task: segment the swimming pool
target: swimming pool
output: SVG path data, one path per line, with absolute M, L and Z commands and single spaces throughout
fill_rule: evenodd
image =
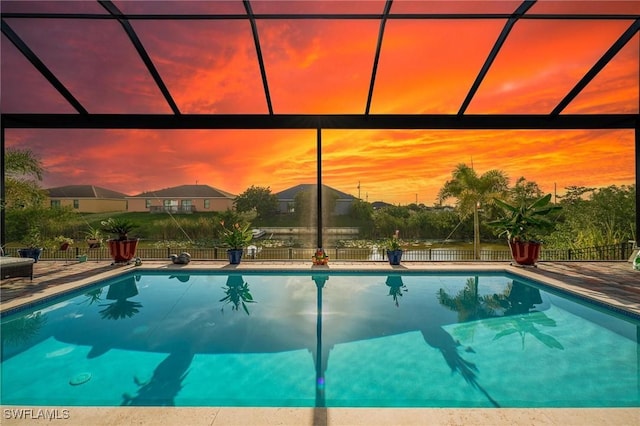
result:
M 122 276 L 49 303 L 5 316 L 2 320 L 2 403 L 8 405 L 103 406 L 134 405 L 157 406 L 443 407 L 634 407 L 639 405 L 640 373 L 640 320 L 568 298 L 516 275 L 474 272 L 446 273 L 275 273 L 255 272 L 240 274 L 217 271 L 166 274 L 152 271 Z

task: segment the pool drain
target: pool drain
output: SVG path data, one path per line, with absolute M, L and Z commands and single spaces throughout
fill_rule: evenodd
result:
M 78 374 L 70 379 L 69 384 L 75 386 L 80 385 L 85 383 L 91 379 L 91 373 L 87 372 L 83 372 Z

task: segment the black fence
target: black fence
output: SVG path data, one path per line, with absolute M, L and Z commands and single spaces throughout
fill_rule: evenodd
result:
M 558 250 L 542 249 L 540 261 L 617 261 L 628 260 L 633 250 L 633 242 L 607 246 L 578 249 Z M 138 248 L 136 255 L 144 260 L 167 260 L 171 254 L 189 253 L 192 260 L 227 260 L 226 248 L 219 247 L 205 248 L 192 248 L 168 247 L 166 248 Z M 424 262 L 453 262 L 476 261 L 473 250 L 469 249 L 425 248 L 426 249 L 405 250 L 402 257 L 403 262 L 419 261 Z M 255 248 L 244 249 L 243 261 L 310 261 L 316 248 Z M 71 247 L 67 251 L 43 249 L 41 256 L 41 260 L 88 261 L 98 261 L 111 259 L 108 248 L 104 246 L 100 248 Z M 377 248 L 325 248 L 326 255 L 333 261 L 387 261 L 386 252 Z M 511 261 L 511 254 L 508 249 L 500 250 L 480 250 L 480 261 Z M 4 254 L 18 257 L 17 248 L 7 248 Z

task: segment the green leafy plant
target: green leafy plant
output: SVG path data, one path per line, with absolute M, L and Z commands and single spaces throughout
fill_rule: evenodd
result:
M 31 248 L 41 248 L 43 244 L 43 240 L 39 228 L 34 226 L 29 228 L 27 233 L 22 241 L 26 247 Z
M 86 239 L 95 240 L 101 241 L 103 237 L 100 229 L 89 226 L 88 230 L 84 233 Z
M 233 224 L 230 228 L 225 227 L 224 221 L 220 222 L 222 229 L 222 240 L 224 244 L 228 246 L 232 249 L 241 249 L 245 247 L 251 241 L 252 237 L 252 232 L 249 228 L 250 224 L 241 225 L 238 223 Z
M 392 237 L 386 240 L 383 244 L 385 249 L 389 251 L 393 251 L 402 250 L 401 242 L 402 244 L 402 242 L 399 237 L 399 231 L 396 231 Z
M 71 238 L 61 235 L 54 237 L 53 241 L 58 244 L 60 245 L 65 243 L 70 245 L 74 243 L 74 240 Z
M 548 219 L 550 213 L 560 210 L 561 206 L 550 205 L 551 194 L 548 194 L 530 203 L 523 202 L 518 205 L 511 205 L 499 199 L 494 199 L 496 205 L 502 209 L 501 218 L 487 223 L 499 237 L 504 236 L 511 242 L 520 241 L 524 242 L 529 241 L 535 241 L 543 233 L 553 228 L 554 223 Z
M 102 233 L 100 229 L 89 226 L 88 230 L 85 233 L 85 238 L 88 244 L 89 248 L 100 248 L 103 238 Z
M 115 218 L 110 218 L 101 222 L 101 231 L 116 235 L 118 240 L 128 240 L 128 233 L 137 227 L 137 225 L 130 221 L 125 219 Z
M 74 241 L 73 239 L 66 237 L 62 235 L 58 235 L 46 243 L 47 248 L 52 248 L 50 249 L 57 250 L 62 249 L 62 247 L 65 247 L 65 249 L 73 245 Z

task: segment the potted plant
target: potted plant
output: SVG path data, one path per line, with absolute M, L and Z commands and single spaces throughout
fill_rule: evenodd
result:
M 60 236 L 56 236 L 53 240 L 53 247 L 56 249 L 60 251 L 64 251 L 68 250 L 71 245 L 73 245 L 74 241 L 73 239 L 66 237 L 62 235 L 58 235 Z
M 128 264 L 135 255 L 139 239 L 135 238 L 129 238 L 127 234 L 137 227 L 137 225 L 130 221 L 125 219 L 115 218 L 110 218 L 101 222 L 101 230 L 117 237 L 107 240 L 111 256 L 115 263 L 126 263 Z
M 230 248 L 227 251 L 229 262 L 231 264 L 240 264 L 244 247 L 252 240 L 252 232 L 249 228 L 250 224 L 241 225 L 237 222 L 229 228 L 225 227 L 224 221 L 220 222 L 222 229 L 222 239 L 224 244 Z
M 100 248 L 102 241 L 103 237 L 100 229 L 89 226 L 89 230 L 85 232 L 85 236 L 89 249 Z
M 387 257 L 389 261 L 390 265 L 399 265 L 402 257 L 403 251 L 401 247 L 401 242 L 399 238 L 399 232 L 397 229 L 392 238 L 387 240 L 384 245 L 386 252 Z
M 538 239 L 555 225 L 548 218 L 549 214 L 562 208 L 558 206 L 550 205 L 551 193 L 530 203 L 523 202 L 516 206 L 498 199 L 494 199 L 498 207 L 502 209 L 502 216 L 498 219 L 488 223 L 498 236 L 506 236 L 514 261 L 519 265 L 535 265 L 538 261 L 541 243 Z
M 313 265 L 327 265 L 329 260 L 329 256 L 326 253 L 323 248 L 318 248 L 312 258 Z
M 42 251 L 43 241 L 40 232 L 38 228 L 34 226 L 29 228 L 28 231 L 23 240 L 25 247 L 18 250 L 19 256 L 23 258 L 33 258 L 35 263 L 37 263 Z

